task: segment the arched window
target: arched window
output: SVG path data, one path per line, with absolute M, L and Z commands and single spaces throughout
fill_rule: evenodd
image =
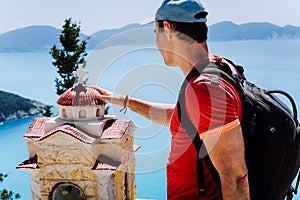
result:
M 79 118 L 86 118 L 86 111 L 84 110 L 80 110 L 79 113 Z
M 62 109 L 62 114 L 63 118 L 67 118 L 67 113 L 65 109 Z
M 50 198 L 49 199 L 53 200 L 60 199 L 64 199 L 81 200 L 86 200 L 86 197 L 82 189 L 78 186 L 74 184 L 70 183 L 57 183 L 53 188 L 50 194 Z
M 96 117 L 100 117 L 101 115 L 101 111 L 99 107 L 96 112 Z

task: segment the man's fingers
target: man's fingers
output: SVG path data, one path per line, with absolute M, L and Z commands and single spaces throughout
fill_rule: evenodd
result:
M 110 96 L 112 93 L 110 91 L 100 88 L 98 88 L 100 93 L 103 95 L 108 96 Z
M 98 98 L 102 100 L 103 101 L 107 101 L 114 104 L 121 106 L 124 104 L 125 95 L 122 95 L 117 93 L 113 93 L 107 90 L 94 86 L 87 86 L 87 87 L 97 90 L 99 93 Z
M 88 87 L 96 90 L 102 95 L 106 95 L 107 96 L 112 95 L 110 94 L 112 93 L 107 90 L 94 86 L 86 86 Z
M 112 102 L 110 101 L 112 101 L 112 97 L 109 95 L 100 95 L 98 96 L 101 100 L 106 101 Z

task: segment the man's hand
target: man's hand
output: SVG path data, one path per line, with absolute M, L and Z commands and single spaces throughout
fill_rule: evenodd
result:
M 126 103 L 126 107 L 130 108 L 133 111 L 145 117 L 150 120 L 162 125 L 168 126 L 170 121 L 171 116 L 174 109 L 174 104 L 170 104 L 158 103 L 150 102 L 135 98 L 131 97 L 128 97 L 128 99 Z M 113 104 L 123 107 L 126 96 L 126 95 L 115 93 L 110 92 L 110 91 L 99 88 L 95 86 L 86 86 L 97 90 L 99 93 L 99 98 L 102 100 L 107 101 Z
M 111 103 L 119 106 L 123 106 L 124 105 L 124 101 L 126 97 L 126 95 L 118 94 L 119 93 L 114 93 L 110 91 L 94 86 L 88 86 L 86 87 L 92 88 L 98 91 L 99 92 L 99 96 L 98 96 L 101 100 L 110 102 Z

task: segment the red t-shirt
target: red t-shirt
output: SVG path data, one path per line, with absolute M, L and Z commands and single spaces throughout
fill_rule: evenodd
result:
M 225 132 L 239 125 L 241 120 L 242 107 L 239 95 L 235 88 L 225 80 L 221 78 L 219 80 L 219 84 L 212 83 L 211 80 L 212 79 L 211 75 L 206 74 L 202 74 L 198 77 L 195 77 L 190 80 L 185 92 L 186 112 L 193 124 L 197 129 L 201 139 Z M 205 163 L 203 162 L 206 193 L 205 197 L 200 198 L 198 194 L 198 187 L 196 171 L 196 167 L 197 153 L 191 138 L 182 127 L 179 119 L 176 105 L 170 121 L 170 129 L 172 136 L 171 145 L 171 149 L 168 161 L 167 170 L 167 185 L 168 199 L 176 200 L 183 199 L 212 199 L 217 200 L 222 198 L 221 194 L 216 184 Z

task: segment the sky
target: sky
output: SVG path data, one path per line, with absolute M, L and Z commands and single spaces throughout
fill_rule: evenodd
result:
M 153 17 L 155 12 L 162 0 L 86 0 L 82 1 L 74 0 L 52 0 L 48 1 L 42 0 L 1 0 L 0 25 L 0 34 L 5 32 L 32 25 L 49 25 L 60 29 L 65 19 L 71 17 L 74 22 L 80 23 L 81 29 L 84 34 L 90 35 L 101 30 L 122 27 L 131 23 L 138 23 L 146 19 Z M 281 26 L 289 25 L 300 26 L 300 14 L 299 10 L 300 4 L 300 0 L 253 0 L 249 1 L 237 0 L 201 0 L 202 3 L 209 13 L 208 18 L 208 26 L 223 21 L 232 21 L 237 24 L 252 22 L 269 22 Z

